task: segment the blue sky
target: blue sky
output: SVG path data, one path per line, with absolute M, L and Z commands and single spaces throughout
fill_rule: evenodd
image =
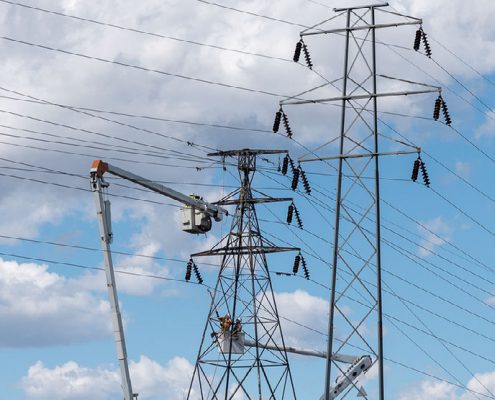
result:
M 89 166 L 97 157 L 187 193 L 199 193 L 212 202 L 237 187 L 237 171 L 203 159 L 211 149 L 262 147 L 289 149 L 294 160 L 335 137 L 339 128 L 338 108 L 313 105 L 287 108 L 295 141 L 270 132 L 280 95 L 292 95 L 322 84 L 321 77 L 290 61 L 301 28 L 333 15 L 332 7 L 358 4 L 354 1 L 308 0 L 225 0 L 224 5 L 279 19 L 275 21 L 192 0 L 109 1 L 99 5 L 76 0 L 26 1 L 22 4 L 106 23 L 97 24 L 0 1 L 2 63 L 1 67 L 0 192 L 0 328 L 0 386 L 6 399 L 120 399 L 121 393 L 105 283 L 102 266 L 93 196 L 89 190 Z M 420 148 L 432 182 L 430 189 L 409 180 L 415 155 L 383 158 L 381 168 L 386 377 L 387 398 L 406 400 L 464 400 L 494 398 L 495 384 L 493 269 L 493 206 L 495 195 L 491 181 L 495 154 L 493 105 L 495 40 L 493 3 L 483 0 L 471 4 L 461 1 L 400 0 L 391 2 L 394 9 L 423 19 L 433 52 L 433 60 L 411 50 L 415 26 L 379 32 L 379 41 L 403 47 L 378 46 L 379 73 L 442 87 L 453 121 L 452 128 L 431 119 L 435 94 L 381 101 L 381 134 L 400 140 L 399 134 Z M 196 237 L 179 231 L 178 204 L 110 177 L 116 270 L 166 279 L 117 274 L 133 383 L 141 399 L 182 399 L 189 383 L 210 301 L 206 286 L 182 282 L 189 253 L 210 248 L 229 230 L 230 217 L 205 236 Z M 313 189 L 311 197 L 289 190 L 290 179 L 276 172 L 278 157 L 260 161 L 255 186 L 271 196 L 293 197 L 304 221 L 304 230 L 285 225 L 286 205 L 260 206 L 258 212 L 262 229 L 271 241 L 303 248 L 312 278 L 272 276 L 286 342 L 305 348 L 325 349 L 335 197 L 335 172 L 329 164 L 304 164 Z M 290 356 L 299 399 L 319 397 L 323 391 L 324 361 Z M 316 71 L 331 80 L 342 73 L 341 38 L 307 39 Z M 270 270 L 291 272 L 293 254 L 269 256 Z M 214 285 L 218 269 L 206 260 L 196 260 L 207 285 Z M 376 384 L 373 370 L 362 382 L 371 394 Z M 393 151 L 400 147 L 396 142 L 383 138 L 382 150 Z M 320 154 L 331 155 L 338 150 L 328 145 Z M 386 83 L 380 80 L 383 89 L 404 88 Z M 363 333 L 373 341 L 373 326 Z M 358 309 L 349 301 L 349 314 Z

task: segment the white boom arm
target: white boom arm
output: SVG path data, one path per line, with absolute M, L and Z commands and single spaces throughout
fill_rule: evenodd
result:
M 124 400 L 133 400 L 133 394 L 128 365 L 126 348 L 124 334 L 115 281 L 112 257 L 110 247 L 112 240 L 112 236 L 110 220 L 110 206 L 109 202 L 104 200 L 102 190 L 105 185 L 102 180 L 92 175 L 91 180 L 91 188 L 94 193 L 101 241 L 101 246 L 103 254 L 105 267 L 105 272 L 112 315 L 112 322 L 114 337 L 122 380 L 122 387 L 124 394 Z
M 202 200 L 196 199 L 165 186 L 139 176 L 131 172 L 122 169 L 99 160 L 94 160 L 90 172 L 100 179 L 106 171 L 107 172 L 140 185 L 165 196 L 173 199 L 181 203 L 203 211 L 208 215 L 212 217 L 217 221 L 222 221 L 223 215 L 227 215 L 228 213 L 225 209 Z
M 327 353 L 323 351 L 312 350 L 308 349 L 300 349 L 288 346 L 277 346 L 268 344 L 264 344 L 258 343 L 258 345 L 253 341 L 246 339 L 243 344 L 248 347 L 256 347 L 265 348 L 270 350 L 281 351 L 285 350 L 285 352 L 321 358 L 327 359 Z M 332 360 L 348 364 L 352 364 L 361 357 L 357 356 L 338 354 L 336 353 L 332 355 Z
M 361 356 L 354 356 L 335 353 L 331 355 L 333 361 L 350 364 L 346 371 L 341 374 L 336 380 L 335 384 L 330 387 L 330 399 L 332 400 L 339 396 L 347 387 L 356 384 L 354 383 L 360 375 L 367 372 L 372 365 L 371 357 L 367 355 Z M 305 349 L 300 349 L 292 347 L 258 343 L 244 338 L 243 346 L 250 347 L 257 347 L 277 351 L 284 351 L 288 353 L 292 353 L 301 355 L 317 357 L 327 359 L 327 352 Z M 364 388 L 359 389 L 359 393 L 364 393 Z M 321 400 L 325 399 L 323 395 L 320 399 Z
M 99 160 L 94 160 L 90 169 L 91 189 L 94 193 L 102 248 L 104 259 L 107 284 L 112 313 L 112 319 L 113 329 L 122 380 L 122 387 L 124 394 L 124 400 L 132 400 L 138 397 L 133 393 L 129 371 L 123 325 L 119 305 L 110 246 L 113 235 L 111 230 L 110 201 L 104 200 L 102 189 L 109 186 L 103 179 L 103 174 L 107 172 L 145 187 L 156 192 L 180 202 L 192 208 L 193 218 L 197 209 L 208 218 L 212 217 L 218 222 L 228 213 L 225 209 L 198 199 L 186 195 L 160 184 L 154 182 Z

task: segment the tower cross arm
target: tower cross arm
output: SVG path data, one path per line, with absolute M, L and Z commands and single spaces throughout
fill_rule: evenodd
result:
M 372 157 L 379 156 L 400 155 L 415 154 L 421 151 L 421 148 L 418 148 L 414 150 L 409 150 L 389 152 L 379 152 L 381 153 L 372 152 L 360 154 L 342 154 L 333 156 L 313 158 L 302 158 L 297 161 L 300 163 L 307 162 L 320 161 L 340 159 L 357 158 Z
M 218 205 L 235 205 L 243 203 L 254 204 L 272 203 L 277 202 L 292 202 L 294 198 L 278 198 L 266 197 L 264 198 L 241 199 L 231 199 L 221 200 L 213 203 L 213 204 Z
M 321 30 L 301 32 L 300 36 L 312 36 L 322 34 L 329 34 L 347 32 L 364 30 L 375 29 L 379 29 L 395 27 L 413 25 L 421 25 L 423 20 L 415 20 L 413 21 L 398 22 L 390 23 L 376 24 L 372 24 L 356 26 L 345 28 L 339 28 L 327 30 Z
M 442 88 L 433 88 L 429 89 L 410 91 L 387 92 L 381 93 L 373 93 L 357 95 L 342 96 L 336 97 L 316 99 L 300 100 L 283 100 L 279 103 L 282 105 L 294 105 L 323 103 L 339 101 L 346 100 L 348 101 L 353 100 L 360 100 L 373 98 L 403 96 L 424 94 L 433 93 L 440 93 Z
M 267 246 L 243 246 L 235 248 L 235 253 L 239 255 L 262 254 L 275 253 L 296 251 L 301 251 L 301 248 L 295 247 L 289 247 Z M 224 247 L 216 249 L 195 253 L 190 256 L 192 257 L 212 256 L 225 255 L 231 255 L 233 251 L 230 247 Z

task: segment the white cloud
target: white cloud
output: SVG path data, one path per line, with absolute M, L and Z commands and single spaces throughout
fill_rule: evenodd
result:
M 424 238 L 420 242 L 420 246 L 418 249 L 418 254 L 422 257 L 426 257 L 428 256 L 439 247 L 447 243 L 450 239 L 454 229 L 441 218 L 443 217 L 438 217 L 425 222 L 421 222 L 422 226 L 418 225 L 418 230 Z
M 485 122 L 480 126 L 476 129 L 475 134 L 476 139 L 489 138 L 493 137 L 495 133 L 495 124 L 492 120 L 487 118 Z
M 120 386 L 120 374 L 116 368 L 102 366 L 94 368 L 87 368 L 79 365 L 75 362 L 71 361 L 62 365 L 51 368 L 46 367 L 42 362 L 38 362 L 29 368 L 27 375 L 22 378 L 20 385 L 29 400 L 59 399 L 68 400 L 85 400 L 89 399 L 102 400 L 109 400 L 121 398 L 122 394 Z M 146 400 L 160 399 L 175 400 L 182 400 L 187 392 L 193 372 L 193 365 L 185 359 L 180 357 L 175 357 L 163 365 L 145 356 L 141 356 L 139 361 L 130 363 L 129 367 L 134 393 L 139 393 L 139 399 Z
M 468 178 L 470 174 L 471 170 L 471 166 L 470 163 L 467 162 L 457 161 L 455 165 L 455 169 L 457 173 L 458 174 L 463 177 L 466 178 Z
M 44 190 L 36 190 L 36 196 L 38 201 L 34 202 L 31 196 L 26 195 L 28 187 L 24 185 L 15 185 L 13 190 L 5 190 L 0 196 L 0 209 L 9 211 L 3 213 L 0 222 L 0 232 L 9 236 L 18 237 L 36 237 L 39 233 L 40 227 L 50 225 L 59 225 L 68 214 L 74 210 L 74 206 L 67 198 L 62 198 L 52 191 Z M 14 180 L 8 180 L 12 183 L 18 183 Z
M 493 40 L 495 36 L 495 30 L 492 23 L 492 14 L 485 12 L 493 6 L 491 0 L 481 0 L 470 3 L 460 0 L 439 0 L 434 2 L 427 0 L 397 0 L 393 5 L 399 9 L 404 10 L 413 15 L 423 18 L 426 32 L 431 34 L 434 38 L 447 45 L 475 68 L 479 69 L 483 73 L 490 73 L 494 69 L 489 60 L 495 55 L 495 48 Z M 473 76 L 474 72 L 470 70 L 445 53 L 440 46 L 432 42 L 435 58 L 439 57 L 452 61 L 448 66 L 451 72 L 468 76 Z M 479 53 L 485 56 L 479 57 Z M 471 28 L 476 25 L 476 29 Z
M 308 326 L 325 333 L 328 325 L 328 302 L 322 298 L 314 296 L 302 290 L 296 290 L 295 292 L 287 293 L 276 293 L 275 297 L 280 316 L 297 322 L 304 325 Z M 287 320 L 281 319 L 285 341 L 288 346 L 311 347 L 315 345 L 320 345 L 322 350 L 325 343 L 321 335 L 312 332 Z
M 8 87 L 59 102 L 190 120 L 219 122 L 270 128 L 278 99 L 209 86 L 72 57 L 1 41 L 0 47 L 8 56 L 0 68 L 3 76 L 9 77 Z M 283 93 L 296 93 L 315 84 L 314 75 L 293 64 L 266 60 L 143 36 L 3 5 L 0 9 L 5 35 L 163 70 Z M 300 29 L 257 19 L 190 1 L 151 0 L 144 2 L 117 0 L 96 3 L 75 0 L 53 1 L 42 0 L 39 5 L 87 17 L 190 39 L 290 58 Z M 493 22 L 490 13 L 492 0 L 469 2 L 462 0 L 398 0 L 392 4 L 425 19 L 425 30 L 454 49 L 476 67 L 487 73 L 493 72 L 495 51 Z M 3 303 L 16 310 L 11 291 L 2 287 L 0 308 L 10 320 L 28 328 L 38 321 L 27 312 L 38 302 L 43 306 L 44 321 L 66 321 L 73 329 L 57 331 L 66 337 L 51 336 L 54 342 L 85 340 L 84 315 L 97 321 L 101 335 L 105 334 L 104 303 L 87 291 L 96 285 L 86 285 L 82 278 L 76 282 L 56 274 L 51 278 L 45 267 L 35 266 L 35 276 L 49 283 L 45 289 L 30 283 L 13 285 L 25 298 L 19 316 L 4 310 Z M 92 203 L 92 194 L 52 187 L 44 192 L 42 184 L 18 185 L 12 193 L 13 181 L 1 178 L 0 183 L 0 204 L 4 218 L 0 225 L 0 232 L 36 238 L 44 226 L 61 222 L 72 212 L 84 213 Z M 70 155 L 9 147 L 5 145 L 0 151 L 3 157 L 87 175 L 90 160 L 98 156 L 127 158 L 138 163 L 114 162 L 153 179 L 177 181 L 210 181 L 215 170 L 195 171 L 139 163 L 146 160 L 177 165 L 180 161 L 122 154 L 109 150 L 83 150 L 88 156 Z M 171 209 L 118 199 L 114 204 L 120 204 L 124 221 L 134 223 L 141 219 L 131 244 L 136 251 L 152 255 L 164 250 L 168 256 L 185 256 L 193 248 L 208 248 L 210 244 L 181 233 L 173 224 Z M 200 155 L 204 152 L 152 135 L 50 107 L 0 100 L 1 108 L 94 130 L 132 140 Z M 130 123 L 176 137 L 215 147 L 269 146 L 274 143 L 278 147 L 293 146 L 274 135 L 253 135 L 127 118 Z M 292 294 L 282 293 L 277 296 L 282 314 L 326 332 L 328 306 L 324 300 L 299 291 Z M 315 23 L 315 10 L 330 16 L 331 11 L 302 0 L 287 6 L 285 1 L 253 0 L 242 4 L 242 8 L 304 23 Z M 298 141 L 320 143 L 335 112 L 305 108 L 290 111 L 291 122 Z M 51 132 L 74 138 L 81 138 L 145 149 L 137 144 L 129 144 L 3 114 L 5 124 Z M 321 45 L 309 43 L 315 63 L 322 72 L 333 77 L 340 73 L 339 48 L 334 48 L 324 39 Z M 118 267 L 128 266 L 135 272 L 168 274 L 168 267 L 133 257 L 120 257 L 115 259 Z M 128 293 L 144 295 L 156 292 L 157 283 L 145 278 L 137 280 L 118 276 L 119 289 Z M 305 345 L 323 340 L 283 320 L 284 330 L 291 343 Z M 435 56 L 452 71 L 471 78 L 476 75 L 432 43 Z M 87 187 L 87 181 L 64 176 L 17 173 L 75 186 Z M 407 45 L 413 37 L 413 28 L 392 30 L 394 43 Z M 388 103 L 392 110 L 409 110 L 419 114 L 423 108 L 418 102 L 400 102 Z M 400 77 L 421 81 L 430 80 L 411 67 L 412 76 L 406 68 Z M 424 256 L 444 242 L 423 232 L 433 244 L 425 242 Z M 387 57 L 383 68 L 403 71 L 396 57 Z M 448 227 L 442 232 L 442 222 L 430 221 L 433 230 L 437 229 L 449 239 L 451 234 Z M 118 194 L 135 195 L 132 190 L 114 188 L 110 190 Z M 429 70 L 443 82 L 449 79 L 429 66 Z M 332 6 L 350 5 L 350 1 L 333 1 Z M 60 145 L 46 143 L 43 147 L 71 149 Z M 30 343 L 35 335 L 27 328 L 29 336 L 23 343 Z M 9 341 L 20 340 L 11 329 Z M 338 56 L 328 58 L 328 47 Z M 89 277 L 104 283 L 99 274 Z M 89 311 L 79 304 L 79 300 L 88 304 Z M 62 287 L 71 282 L 72 292 Z M 148 197 L 140 192 L 137 197 Z
M 165 398 L 173 400 L 182 400 L 187 392 L 192 377 L 194 366 L 187 360 L 180 357 L 176 357 L 171 360 L 164 366 L 144 356 L 142 356 L 138 362 L 132 362 L 130 365 L 130 372 L 135 383 L 135 391 L 140 393 L 140 398 L 146 399 L 159 398 Z
M 47 266 L 28 263 L 20 264 L 14 261 L 7 261 L 0 259 L 0 317 L 3 322 L 0 332 L 0 347 L 37 346 L 72 343 L 92 340 L 107 336 L 111 334 L 110 308 L 109 303 L 96 296 L 89 291 L 82 289 L 77 279 L 70 279 L 49 271 Z
M 52 399 L 77 400 L 90 399 L 102 400 L 118 398 L 120 382 L 120 377 L 117 371 L 104 368 L 99 368 L 92 370 L 87 368 L 81 367 L 75 362 L 69 362 L 51 369 L 45 367 L 43 363 L 39 361 L 29 368 L 27 375 L 21 379 L 21 387 L 26 395 L 30 399 Z
M 458 398 L 456 394 L 456 387 L 445 382 L 431 381 L 425 381 L 420 383 L 419 387 L 411 388 L 399 395 L 399 400 L 457 400 Z
M 314 296 L 303 290 L 298 289 L 292 292 L 275 293 L 275 298 L 280 317 L 285 341 L 288 346 L 316 349 L 324 351 L 326 348 L 326 335 L 328 328 L 328 320 L 329 304 L 327 300 L 317 296 Z M 354 323 L 358 324 L 358 321 L 352 321 L 351 315 L 353 311 L 348 305 L 341 303 L 340 308 L 341 312 Z M 363 323 L 358 329 L 360 334 L 364 336 L 376 335 L 374 331 L 370 329 Z M 337 328 L 335 332 L 338 338 L 342 333 Z M 345 324 L 344 329 L 349 329 L 347 323 L 342 321 Z M 308 326 L 316 331 L 307 330 Z M 296 320 L 297 324 L 292 322 Z
M 474 393 L 468 392 L 464 393 L 460 398 L 460 400 L 474 400 L 480 398 L 481 396 L 475 393 L 478 393 L 489 396 L 493 396 L 493 393 L 495 393 L 495 372 L 488 372 L 484 373 L 477 373 L 468 383 L 466 387 Z
M 495 372 L 489 372 L 485 373 L 476 373 L 474 377 L 469 380 L 464 390 L 457 387 L 444 381 L 425 380 L 421 382 L 416 386 L 412 386 L 402 392 L 399 396 L 399 400 L 472 400 L 479 399 L 485 396 L 491 397 L 495 391 Z
M 75 104 L 190 120 L 205 120 L 270 128 L 276 106 L 275 98 L 244 93 L 104 64 L 2 42 L 1 46 L 9 52 L 8 62 L 4 67 L 4 76 L 14 76 L 10 83 L 13 88 L 63 103 Z M 7 5 L 0 7 L 8 35 L 112 59 L 125 60 L 144 66 L 278 92 L 295 92 L 319 83 L 311 73 L 295 65 L 201 47 L 75 21 Z M 46 3 L 46 8 L 53 8 L 87 17 L 166 34 L 172 32 L 178 37 L 290 58 L 300 28 L 261 21 L 253 17 L 194 2 L 150 1 L 132 5 L 132 12 L 125 12 L 129 3 L 123 0 L 116 0 L 96 6 L 92 3 L 68 0 Z M 38 183 L 23 187 L 1 205 L 8 217 L 3 222 L 4 231 L 34 238 L 39 232 L 39 228 L 53 222 L 60 222 L 72 211 L 81 211 L 92 199 L 89 193 L 85 196 L 60 188 L 53 188 L 51 195 L 38 196 L 35 210 L 32 203 L 24 204 Z M 489 41 L 459 40 L 465 21 L 452 22 L 464 15 L 466 21 L 481 19 L 482 37 L 490 38 L 493 30 L 483 10 L 487 2 L 483 0 L 472 7 L 466 7 L 458 0 L 453 3 L 418 0 L 411 2 L 399 1 L 393 5 L 431 21 L 431 30 L 447 42 L 464 43 L 470 52 L 494 48 Z M 55 108 L 2 100 L 2 108 L 99 131 L 126 139 L 202 155 L 203 152 L 142 131 L 137 131 Z M 176 124 L 164 124 L 129 118 L 130 123 L 176 137 L 216 147 L 280 144 L 280 137 L 261 135 L 237 134 L 217 129 L 213 131 Z M 169 163 L 166 159 L 139 157 L 107 151 L 84 149 L 88 156 L 65 155 L 5 146 L 0 152 L 6 156 L 58 169 L 70 170 L 86 177 L 91 155 Z M 173 249 L 184 255 L 192 245 L 184 236 L 162 226 L 169 213 L 159 206 L 149 208 L 139 203 L 118 201 L 122 209 L 137 209 L 143 218 L 142 230 L 135 236 L 143 242 L 148 238 L 166 250 Z M 302 0 L 287 8 L 281 0 L 268 3 L 259 0 L 246 3 L 242 8 L 304 23 L 314 22 L 315 11 L 325 11 L 322 7 Z M 291 111 L 291 120 L 302 141 L 321 141 L 321 133 L 327 131 L 327 119 L 320 117 L 330 111 L 309 109 Z M 120 165 L 159 179 L 209 181 L 212 175 L 210 171 L 181 170 L 115 160 Z M 75 137 L 144 149 L 137 144 L 126 144 L 79 131 L 65 130 L 46 124 L 6 115 L 6 123 Z M 319 69 L 331 75 L 340 73 L 341 68 L 324 60 L 326 41 L 316 42 L 309 44 Z M 410 41 L 411 30 L 400 29 L 395 32 L 394 42 Z M 486 69 L 493 68 L 488 56 L 469 58 L 474 63 L 483 63 Z M 55 175 L 48 177 L 54 181 L 74 185 L 75 179 Z M 77 151 L 78 149 L 51 144 L 42 146 Z M 443 23 L 445 12 L 438 16 L 436 9 L 446 10 L 449 23 Z M 132 194 L 130 190 L 111 189 L 119 194 Z M 386 59 L 392 69 L 400 61 Z M 144 287 L 136 292 L 149 293 L 152 288 Z M 348 1 L 336 1 L 333 5 L 348 5 Z M 394 102 L 391 107 L 405 106 L 400 102 Z M 71 207 L 67 207 L 69 197 L 73 200 Z M 460 8 L 466 13 L 453 12 Z
M 138 206 L 130 205 L 128 218 L 133 222 L 134 232 L 128 243 L 134 253 L 151 257 L 159 256 L 165 254 L 169 258 L 173 258 L 187 260 L 193 252 L 210 248 L 217 242 L 218 225 L 207 235 L 192 235 L 181 230 L 179 208 L 168 208 L 164 210 L 163 207 L 151 205 Z M 114 255 L 115 269 L 136 274 L 155 275 L 165 277 L 175 277 L 182 278 L 185 270 L 185 263 L 158 260 L 147 257 Z M 119 292 L 142 296 L 147 296 L 159 291 L 163 294 L 171 295 L 177 290 L 177 284 L 171 285 L 162 280 L 123 274 L 116 274 L 116 279 Z M 92 275 L 89 285 L 94 281 L 100 281 L 104 279 L 101 273 Z M 114 236 L 114 244 L 117 248 L 122 246 L 118 235 Z M 200 260 L 195 261 L 200 265 Z

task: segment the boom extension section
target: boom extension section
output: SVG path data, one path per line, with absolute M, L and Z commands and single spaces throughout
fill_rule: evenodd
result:
M 337 398 L 341 393 L 351 385 L 355 385 L 355 382 L 361 374 L 366 373 L 373 364 L 371 357 L 367 355 L 359 356 L 354 356 L 335 353 L 332 356 L 332 360 L 340 363 L 349 364 L 348 368 L 344 372 L 342 369 L 342 374 L 337 377 L 334 385 L 330 387 L 330 399 L 333 400 Z M 327 359 L 327 353 L 323 351 L 305 349 L 301 349 L 285 346 L 285 351 L 288 353 L 317 357 Z M 267 344 L 256 343 L 255 341 L 245 339 L 242 346 L 264 348 L 279 351 L 284 350 L 284 348 Z M 358 393 L 363 393 L 365 388 L 360 388 Z M 324 400 L 324 395 L 319 399 Z
M 137 184 L 184 204 L 181 210 L 182 222 L 182 229 L 188 233 L 199 234 L 208 232 L 211 228 L 211 218 L 218 222 L 222 220 L 224 215 L 229 215 L 226 210 L 216 205 L 203 201 L 201 197 L 194 195 L 189 196 L 161 184 L 157 183 L 128 171 L 99 160 L 94 160 L 90 171 L 93 185 L 96 184 L 96 179 L 102 180 L 103 176 L 106 172 Z
M 106 279 L 112 314 L 112 323 L 122 381 L 122 388 L 125 400 L 132 400 L 137 398 L 137 394 L 133 393 L 129 371 L 124 333 L 117 292 L 111 251 L 110 247 L 113 237 L 111 226 L 110 201 L 104 199 L 103 191 L 110 185 L 102 178 L 106 172 L 135 183 L 179 202 L 183 204 L 182 210 L 182 230 L 196 234 L 208 232 L 212 227 L 211 217 L 220 222 L 224 215 L 228 214 L 226 210 L 218 206 L 205 202 L 198 196 L 188 196 L 165 186 L 154 182 L 130 172 L 111 165 L 100 160 L 94 160 L 90 169 L 91 189 L 95 196 L 102 251 L 104 259 Z

